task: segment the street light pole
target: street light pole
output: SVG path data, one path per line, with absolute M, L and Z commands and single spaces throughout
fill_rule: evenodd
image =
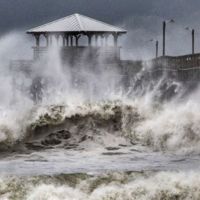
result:
M 195 42 L 194 35 L 195 31 L 196 30 L 192 29 L 192 54 L 196 53 L 195 52 L 195 47 L 194 44 L 195 46 Z
M 165 51 L 165 43 L 166 37 L 165 39 L 166 33 L 166 21 L 163 21 L 163 55 L 164 57 L 166 52 Z
M 175 22 L 172 18 L 171 20 L 163 21 L 163 56 L 167 55 L 166 54 L 166 24 L 169 23 L 174 23 Z
M 195 30 L 189 27 L 184 28 L 189 31 L 191 31 L 192 37 L 192 54 L 196 53 L 195 52 Z
M 159 41 L 154 39 L 152 39 L 147 42 L 155 42 L 156 52 L 155 53 L 155 57 L 158 58 L 158 52 L 159 48 L 158 50 L 159 46 Z
M 158 51 L 159 43 L 157 39 L 156 44 L 156 58 L 158 58 Z

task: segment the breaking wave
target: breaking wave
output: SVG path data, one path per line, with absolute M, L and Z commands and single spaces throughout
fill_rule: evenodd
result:
M 133 101 L 109 101 L 94 103 L 88 103 L 77 105 L 46 106 L 36 107 L 30 110 L 19 117 L 15 120 L 6 118 L 7 122 L 1 120 L 1 146 L 10 146 L 14 144 L 26 144 L 27 148 L 64 147 L 69 148 L 74 145 L 84 144 L 87 142 L 95 144 L 99 146 L 106 146 L 106 141 L 112 145 L 117 145 L 117 140 L 119 139 L 118 143 L 125 141 L 129 143 L 136 144 L 136 143 L 150 147 L 157 151 L 164 151 L 199 152 L 200 136 L 200 117 L 197 111 L 199 108 L 199 103 L 194 101 L 180 102 L 177 106 L 177 103 L 150 104 L 141 99 Z

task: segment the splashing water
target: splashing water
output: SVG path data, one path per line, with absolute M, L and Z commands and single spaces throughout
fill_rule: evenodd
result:
M 142 199 L 146 200 L 161 199 L 165 199 L 169 200 L 174 199 L 198 199 L 200 194 L 199 181 L 199 174 L 194 172 L 184 173 L 176 173 L 163 172 L 159 173 L 123 173 L 105 174 L 101 176 L 93 176 L 84 174 L 70 175 L 66 175 L 51 177 L 43 177 L 23 178 L 19 179 L 14 177 L 6 180 L 2 179 L 0 184 L 1 190 L 1 199 L 24 199 L 31 200 L 35 199 L 48 200 L 50 199 L 63 200 L 75 199 L 73 200 L 86 199 L 94 200 L 113 199 L 119 200 L 126 199 L 135 199 L 137 200 Z
M 127 89 L 122 84 L 124 78 L 115 67 L 106 71 L 102 64 L 94 67 L 99 70 L 91 70 L 88 66 L 77 66 L 75 73 L 69 65 L 63 65 L 59 58 L 58 50 L 49 50 L 48 61 L 35 64 L 32 69 L 32 75 L 28 76 L 19 71 L 13 71 L 8 68 L 8 60 L 16 56 L 16 47 L 22 39 L 18 34 L 11 34 L 0 39 L 0 46 L 5 48 L 0 50 L 1 68 L 0 80 L 2 84 L 0 91 L 2 95 L 0 102 L 0 147 L 1 151 L 0 168 L 0 199 L 24 199 L 28 200 L 39 199 L 44 200 L 77 199 L 89 199 L 93 200 L 114 199 L 199 199 L 199 167 L 200 139 L 199 92 L 197 86 L 191 91 L 182 83 L 164 75 L 158 79 L 151 79 L 146 75 L 152 67 L 143 68 L 131 80 Z M 38 76 L 43 84 L 41 100 L 35 104 L 29 91 L 33 82 Z M 17 82 L 13 82 L 13 78 L 17 79 Z

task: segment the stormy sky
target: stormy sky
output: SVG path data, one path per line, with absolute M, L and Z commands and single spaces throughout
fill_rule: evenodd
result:
M 169 54 L 179 54 L 190 53 L 191 49 L 190 41 L 191 41 L 190 33 L 184 30 L 184 27 L 189 26 L 196 29 L 196 51 L 200 50 L 200 0 L 0 0 L 0 33 L 1 35 L 14 30 L 21 30 L 23 31 L 35 26 L 40 25 L 49 21 L 75 13 L 83 14 L 110 23 L 126 28 L 129 32 L 127 38 L 123 40 L 123 45 L 131 52 L 136 55 L 140 56 L 143 54 L 150 54 L 153 56 L 153 44 L 146 42 L 152 38 L 159 40 L 161 43 L 162 23 L 163 20 L 172 18 L 177 22 L 173 25 L 169 24 L 167 28 L 167 47 Z

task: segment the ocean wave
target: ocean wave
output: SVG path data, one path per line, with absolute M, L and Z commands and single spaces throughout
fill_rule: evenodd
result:
M 36 106 L 25 113 L 15 120 L 4 120 L 0 126 L 1 135 L 0 140 L 2 148 L 6 146 L 10 148 L 12 145 L 17 146 L 23 145 L 34 150 L 48 148 L 63 147 L 68 149 L 82 145 L 86 148 L 93 144 L 93 146 L 115 146 L 121 143 L 141 144 L 152 148 L 156 151 L 161 151 L 198 152 L 200 151 L 200 117 L 198 111 L 199 107 L 199 103 L 194 101 L 181 102 L 178 104 L 174 102 L 164 103 L 151 103 L 147 102 L 143 99 L 137 99 L 132 101 L 124 101 L 120 100 L 112 101 L 107 101 L 92 103 L 84 103 L 77 105 L 63 105 L 41 106 Z
M 79 141 L 93 138 L 97 143 L 97 137 L 106 138 L 106 134 L 125 138 L 133 144 L 138 143 L 152 148 L 157 151 L 169 151 L 190 152 L 192 151 L 199 152 L 200 134 L 200 117 L 197 111 L 199 107 L 198 102 L 192 101 L 184 102 L 177 105 L 175 102 L 162 104 L 151 104 L 140 101 L 125 103 L 121 101 L 107 102 L 96 104 L 88 104 L 72 108 L 72 110 L 66 107 L 61 109 L 62 117 L 57 115 L 57 111 L 53 114 L 40 116 L 39 120 L 34 123 L 35 129 L 33 130 L 40 130 L 38 135 L 42 135 L 41 132 L 48 134 L 52 133 L 52 130 L 62 135 L 59 131 L 66 131 L 67 135 L 75 136 Z M 59 121 L 59 125 L 53 121 Z M 51 127 L 53 123 L 53 128 Z
M 116 145 L 122 143 L 128 142 L 128 138 L 127 129 L 125 132 L 125 127 L 128 127 L 123 123 L 131 123 L 131 121 L 135 123 L 139 120 L 139 116 L 135 108 L 128 104 L 124 104 L 120 101 L 115 101 L 111 102 L 105 102 L 89 104 L 84 104 L 77 106 L 73 107 L 65 106 L 56 106 L 48 107 L 46 114 L 41 115 L 31 124 L 29 133 L 31 132 L 26 139 L 26 143 L 27 143 L 33 147 L 33 142 L 35 146 L 46 147 L 53 146 L 69 148 L 81 144 L 89 148 L 91 144 L 98 146 Z
M 145 200 L 160 200 L 167 199 L 165 200 L 178 199 L 184 200 L 191 199 L 199 199 L 200 193 L 200 181 L 199 172 L 147 172 L 143 173 L 127 172 L 122 173 L 113 173 L 95 176 L 84 174 L 80 174 L 64 175 L 64 174 L 53 176 L 28 177 L 18 178 L 14 177 L 10 178 L 0 178 L 0 195 L 1 199 L 12 200 L 12 199 L 21 200 L 31 200 L 35 199 L 48 200 L 52 199 L 57 200 L 80 200 L 88 199 L 91 200 L 111 200 L 109 199 L 118 200 L 126 199 Z

